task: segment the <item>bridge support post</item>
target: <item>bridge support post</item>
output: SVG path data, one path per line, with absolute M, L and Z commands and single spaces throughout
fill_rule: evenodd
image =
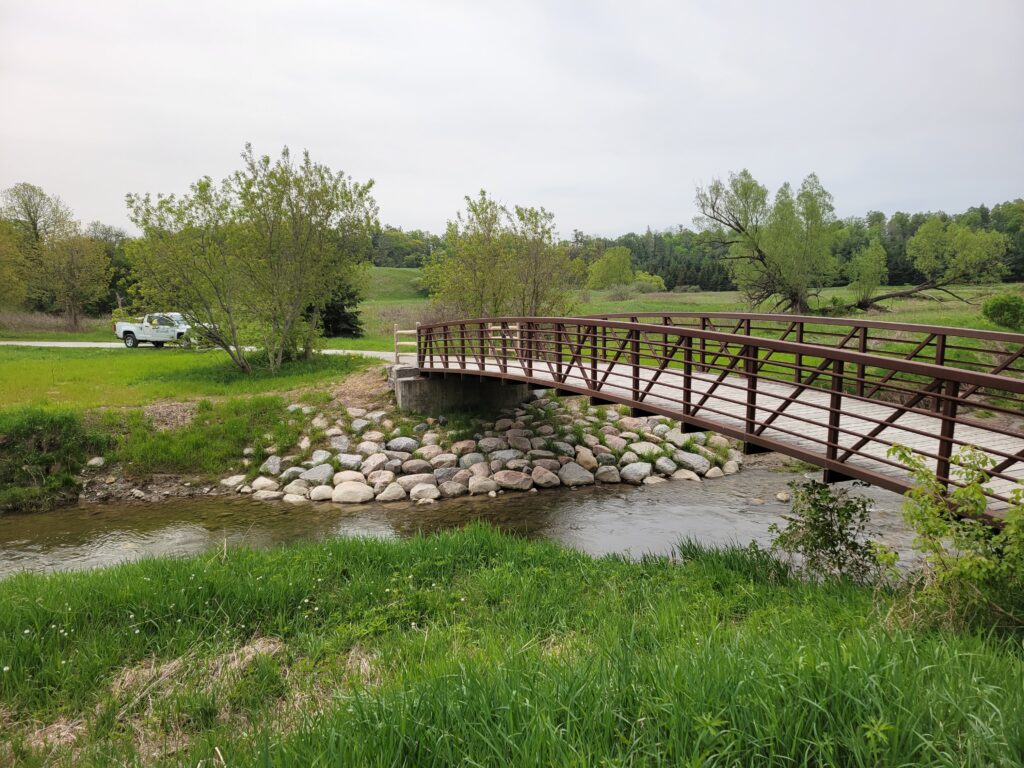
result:
M 530 388 L 528 384 L 504 379 L 499 380 L 480 376 L 455 374 L 442 377 L 422 377 L 416 369 L 397 367 L 389 374 L 399 409 L 406 412 L 432 414 L 465 411 L 494 412 L 514 407 L 530 399 Z

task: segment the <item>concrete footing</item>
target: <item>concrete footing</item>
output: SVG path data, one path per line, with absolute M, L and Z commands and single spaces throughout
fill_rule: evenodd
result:
M 396 395 L 399 410 L 415 413 L 430 414 L 460 411 L 494 412 L 513 407 L 530 399 L 530 386 L 525 383 L 471 375 L 437 374 L 425 377 L 415 367 L 393 366 L 389 371 L 389 382 Z

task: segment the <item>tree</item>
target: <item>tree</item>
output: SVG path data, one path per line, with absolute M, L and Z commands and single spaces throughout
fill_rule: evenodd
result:
M 554 215 L 542 208 L 515 207 L 511 210 L 490 198 L 482 189 L 476 198 L 465 197 L 466 209 L 448 223 L 443 246 L 428 257 L 424 267 L 424 282 L 435 302 L 445 314 L 475 318 L 509 315 L 561 314 L 571 306 L 572 290 L 578 282 L 580 273 L 567 249 L 554 241 Z
M 870 299 L 880 285 L 885 284 L 887 277 L 887 255 L 878 237 L 872 239 L 870 243 L 855 253 L 847 266 L 846 272 L 849 283 L 858 304 Z
M 700 214 L 695 220 L 698 226 L 729 248 L 724 258 L 731 264 L 733 278 L 752 306 L 767 304 L 773 310 L 808 312 L 810 298 L 831 281 L 838 267 L 830 248 L 836 229 L 832 198 L 814 174 L 807 175 L 795 197 L 789 184 L 784 184 L 772 200 L 764 187 L 745 169 L 738 174 L 730 174 L 727 184 L 717 179 L 706 187 L 697 188 L 696 201 Z
M 255 342 L 265 351 L 268 367 L 275 369 L 292 356 L 310 353 L 321 329 L 321 313 L 343 286 L 357 286 L 363 261 L 370 253 L 372 232 L 377 228 L 377 207 L 371 195 L 372 181 L 362 184 L 311 160 L 307 152 L 296 165 L 286 147 L 275 162 L 267 156 L 257 157 L 249 144 L 242 155 L 243 168 L 217 186 L 207 177 L 192 185 L 190 193 L 180 198 L 130 195 L 127 199 L 132 219 L 143 232 L 143 237 L 129 243 L 129 252 L 137 269 L 143 296 L 152 306 L 177 309 L 214 344 L 224 349 L 242 370 L 252 370 L 244 347 Z
M 125 243 L 130 239 L 128 233 L 122 229 L 93 220 L 86 228 L 84 234 L 88 237 L 101 242 L 110 260 L 112 269 L 108 290 L 90 309 L 97 312 L 109 312 L 116 308 L 123 308 L 126 304 L 135 282 L 130 263 L 125 252 Z
M 31 308 L 46 311 L 55 309 L 55 296 L 42 262 L 44 246 L 55 238 L 73 235 L 77 228 L 71 211 L 59 197 L 48 195 L 41 187 L 23 182 L 4 190 L 2 197 L 2 214 L 15 228 L 27 300 Z
M 955 284 L 974 284 L 997 281 L 1007 269 L 1003 259 L 1009 243 L 1008 238 L 1001 233 L 989 230 L 975 230 L 946 220 L 943 216 L 933 215 L 921 224 L 916 233 L 906 244 L 906 253 L 922 277 L 921 281 L 912 287 L 861 298 L 853 305 L 864 310 L 886 299 L 903 298 L 933 290 L 945 293 L 959 299 L 952 289 Z
M 111 272 L 110 261 L 102 242 L 81 234 L 74 234 L 52 238 L 43 246 L 42 265 L 47 275 L 57 303 L 64 313 L 71 330 L 78 330 L 84 306 L 103 296 L 108 289 Z
M 0 220 L 0 308 L 7 307 L 18 307 L 23 303 L 26 297 L 26 285 L 24 279 L 24 267 L 17 233 L 13 224 L 6 221 Z
M 627 285 L 633 282 L 632 254 L 629 248 L 622 246 L 616 246 L 606 250 L 602 256 L 590 265 L 588 272 L 587 288 L 601 290 L 620 285 Z

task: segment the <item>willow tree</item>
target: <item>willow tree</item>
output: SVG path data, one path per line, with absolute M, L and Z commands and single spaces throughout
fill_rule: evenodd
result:
M 831 196 L 822 186 L 816 175 L 810 174 L 804 179 L 795 195 L 787 182 L 773 196 L 745 169 L 737 174 L 730 174 L 727 183 L 717 179 L 697 190 L 696 201 L 700 214 L 694 221 L 712 240 L 729 248 L 723 258 L 728 261 L 734 281 L 752 306 L 765 306 L 774 311 L 807 312 L 810 308 L 810 299 L 831 282 L 837 271 L 837 263 L 830 250 L 837 226 Z
M 275 370 L 287 359 L 310 351 L 319 331 L 319 314 L 339 289 L 362 285 L 363 262 L 371 247 L 371 236 L 377 225 L 377 209 L 371 193 L 372 182 L 360 183 L 311 160 L 307 152 L 295 163 L 286 147 L 278 159 L 255 155 L 247 144 L 241 169 L 217 185 L 207 176 L 194 184 L 183 196 L 128 195 L 128 204 L 132 220 L 144 235 L 129 244 L 129 253 L 138 273 L 140 290 L 149 308 L 180 311 L 199 332 L 227 352 L 240 369 L 252 370 L 246 347 L 254 345 L 265 351 L 268 366 Z

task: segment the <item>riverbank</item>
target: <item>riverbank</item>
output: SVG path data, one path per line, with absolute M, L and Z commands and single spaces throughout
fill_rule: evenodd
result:
M 934 765 L 1015 764 L 1023 755 L 1024 666 L 1019 644 L 957 633 L 887 629 L 881 624 L 890 595 L 846 584 L 803 583 L 765 554 L 739 549 L 712 551 L 685 544 L 670 558 L 594 559 L 550 543 L 527 542 L 474 526 L 461 532 L 397 541 L 344 539 L 259 552 L 244 549 L 186 559 L 157 559 L 88 573 L 13 577 L 0 582 L 0 719 L 9 738 L 5 757 L 26 765 L 188 764 L 359 765 L 519 765 L 622 762 L 638 765 L 717 761 L 733 764 L 786 764 L 784 756 L 809 764 Z

